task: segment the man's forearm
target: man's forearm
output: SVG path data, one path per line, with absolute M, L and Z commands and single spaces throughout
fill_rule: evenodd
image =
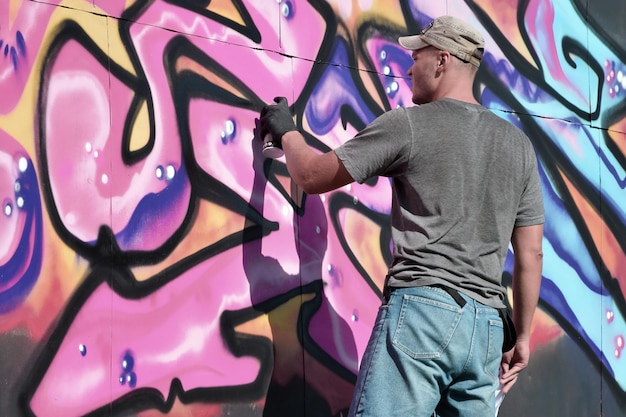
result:
M 513 275 L 513 318 L 518 338 L 525 339 L 529 339 L 533 316 L 538 302 L 541 280 L 541 269 L 542 262 L 539 255 L 535 255 L 535 259 L 522 262 L 516 262 Z
M 314 150 L 309 147 L 301 133 L 297 131 L 286 132 L 282 139 L 282 144 L 285 155 L 285 159 L 288 171 L 291 177 L 301 189 L 308 193 L 312 193 L 309 189 L 308 183 L 315 175 L 309 167 L 314 159 L 318 155 Z
M 513 294 L 513 318 L 518 338 L 528 340 L 530 335 L 532 320 L 538 301 L 542 276 L 543 254 L 541 248 L 541 244 L 543 229 L 541 225 L 520 228 L 515 233 L 512 241 L 514 249 Z

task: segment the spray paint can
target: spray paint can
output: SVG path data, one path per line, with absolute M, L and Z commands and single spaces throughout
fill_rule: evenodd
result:
M 270 133 L 265 135 L 264 140 L 262 152 L 264 157 L 274 159 L 280 158 L 284 155 L 284 151 L 279 147 L 275 143 Z

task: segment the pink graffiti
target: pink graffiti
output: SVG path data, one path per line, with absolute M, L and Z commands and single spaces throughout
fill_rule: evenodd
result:
M 350 265 L 334 234 L 329 235 L 329 258 L 326 257 L 327 212 L 320 199 L 311 196 L 305 208 L 305 217 L 262 240 L 253 241 L 216 256 L 189 270 L 155 292 L 137 300 L 123 299 L 103 283 L 88 297 L 69 327 L 31 402 L 32 409 L 38 415 L 80 415 L 123 397 L 134 389 L 155 388 L 167 399 L 172 381 L 177 378 L 185 390 L 249 384 L 258 377 L 259 365 L 257 359 L 248 356 L 236 357 L 223 344 L 224 334 L 220 332 L 219 319 L 224 312 L 245 309 L 317 280 L 323 279 L 325 297 L 306 331 L 316 343 L 352 372 L 357 372 L 356 351 L 349 352 L 348 345 L 364 346 L 370 331 L 377 304 L 376 297 Z M 257 207 L 268 213 L 276 212 L 279 206 L 273 206 L 275 188 L 264 186 L 262 200 L 267 207 Z M 278 366 L 282 359 L 277 358 L 277 377 L 289 381 L 288 374 L 297 373 L 299 368 Z M 304 243 L 294 256 L 289 250 L 297 235 Z M 294 258 L 301 262 L 292 274 L 283 268 Z M 315 378 L 310 382 L 324 392 L 328 391 L 328 385 Z M 135 363 L 129 367 L 126 362 L 128 357 Z M 353 317 L 349 322 L 343 322 L 342 317 Z M 278 251 L 268 250 L 277 245 Z
M 19 165 L 20 159 L 28 157 L 25 150 L 11 137 L 5 131 L 0 131 L 0 201 L 1 205 L 0 220 L 0 259 L 0 265 L 6 264 L 10 258 L 14 255 L 23 232 L 26 219 L 25 213 L 18 210 L 18 204 L 15 197 L 15 186 L 20 173 Z
M 189 187 L 186 178 L 178 181 L 179 192 L 175 201 L 167 201 L 168 217 L 161 216 L 162 207 L 155 205 L 142 209 L 148 212 L 137 213 L 138 207 L 143 199 L 162 192 L 181 175 L 186 175 L 181 171 L 182 165 L 181 148 L 174 117 L 161 114 L 160 109 L 166 107 L 169 115 L 174 115 L 171 100 L 164 100 L 165 105 L 155 105 L 155 141 L 151 152 L 142 160 L 130 165 L 123 160 L 123 147 L 122 142 L 124 126 L 135 93 L 106 70 L 90 52 L 77 42 L 71 40 L 64 44 L 50 69 L 45 109 L 45 143 L 50 185 L 61 222 L 75 237 L 87 242 L 95 241 L 101 225 L 109 225 L 116 234 L 127 228 L 134 214 L 144 217 L 132 225 L 134 229 L 129 238 L 120 241 L 121 249 L 138 249 L 149 250 L 159 247 L 180 225 L 189 205 Z M 155 88 L 153 94 L 158 97 L 159 89 Z
M 310 3 L 305 1 L 289 1 L 293 8 L 287 17 L 281 9 L 282 5 L 276 2 L 269 4 L 264 0 L 246 1 L 246 8 L 261 36 L 261 42 L 257 43 L 242 33 L 219 22 L 202 16 L 195 11 L 177 7 L 162 1 L 156 1 L 136 19 L 141 24 L 134 24 L 132 28 L 133 39 L 147 71 L 155 70 L 160 64 L 161 54 L 152 54 L 154 50 L 162 51 L 162 43 L 154 44 L 155 36 L 163 36 L 163 27 L 176 34 L 193 35 L 187 38 L 219 63 L 250 88 L 265 102 L 271 102 L 276 95 L 284 95 L 291 99 L 297 98 L 304 87 L 313 66 L 326 32 L 327 28 L 323 19 Z M 289 56 L 296 56 L 306 59 L 293 59 Z M 302 31 L 301 27 L 306 27 L 307 31 Z M 154 57 L 151 65 L 149 57 Z
M 0 129 L 0 314 L 4 314 L 20 305 L 29 294 L 39 275 L 42 261 L 42 243 L 43 235 L 41 209 L 39 190 L 33 162 L 23 147 L 12 137 Z
M 327 297 L 306 330 L 321 347 L 349 369 L 356 373 L 356 352 L 346 352 L 347 345 L 365 346 L 378 300 L 341 255 L 344 251 L 339 248 L 328 259 L 323 256 L 324 239 L 318 241 L 303 239 L 312 244 L 312 251 L 305 247 L 298 255 L 302 265 L 296 274 L 285 273 L 281 265 L 288 264 L 291 256 L 288 252 L 276 259 L 258 252 L 261 241 L 244 245 L 243 251 L 253 249 L 253 258 L 246 257 L 239 247 L 210 259 L 180 276 L 154 293 L 136 300 L 125 299 L 116 294 L 105 284 L 101 284 L 87 299 L 72 322 L 31 402 L 32 410 L 39 416 L 81 415 L 122 397 L 135 389 L 155 387 L 166 399 L 173 379 L 177 377 L 185 390 L 249 384 L 258 376 L 259 366 L 257 359 L 247 356 L 236 358 L 223 344 L 224 335 L 220 332 L 219 319 L 223 312 L 249 308 L 253 302 L 261 303 L 289 290 L 321 278 L 326 282 L 324 293 Z M 312 207 L 307 212 L 313 219 L 305 218 L 297 229 L 300 236 L 324 235 L 324 225 L 312 220 L 321 214 Z M 294 231 L 286 228 L 279 245 L 292 241 Z M 122 363 L 127 352 L 131 352 L 134 364 L 131 370 Z M 339 317 L 353 317 L 343 329 Z M 334 270 L 320 270 L 326 259 Z M 312 380 L 312 384 L 320 386 L 322 392 L 326 389 L 322 381 Z M 263 239 L 263 248 L 271 243 Z M 293 367 L 278 369 L 284 373 Z M 338 244 L 337 239 L 331 239 L 333 246 Z M 241 269 L 250 264 L 249 271 Z
M 385 39 L 380 36 L 373 36 L 366 44 L 368 51 L 376 70 L 379 75 L 380 82 L 385 89 L 389 102 L 390 108 L 395 108 L 401 106 L 408 106 L 412 105 L 412 97 L 410 81 L 407 76 L 406 72 L 408 68 L 403 67 L 395 55 L 404 55 L 408 57 L 407 51 L 399 47 L 396 40 Z
M 302 234 L 315 235 L 321 223 L 303 219 L 295 222 L 289 203 L 276 187 L 268 185 L 261 195 L 263 216 L 280 224 L 279 229 L 263 239 L 254 262 L 242 264 L 242 246 L 210 258 L 150 294 L 137 299 L 124 299 L 104 283 L 75 304 L 70 322 L 29 404 L 36 415 L 79 415 L 93 411 L 142 388 L 154 388 L 166 399 L 174 379 L 179 380 L 184 390 L 251 384 L 259 375 L 259 360 L 251 356 L 238 357 L 226 348 L 218 323 L 224 311 L 239 311 L 279 296 L 292 289 L 318 281 L 324 282 L 323 298 L 306 331 L 320 348 L 354 375 L 370 331 L 379 299 L 355 269 L 335 234 L 328 233 L 327 249 L 307 250 Z M 174 37 L 190 33 L 189 40 L 267 102 L 277 95 L 299 98 L 314 64 L 306 59 L 294 60 L 271 50 L 315 58 L 326 29 L 308 2 L 298 2 L 296 12 L 276 27 L 279 11 L 262 2 L 252 2 L 254 21 L 262 35 L 261 47 L 236 31 L 183 8 L 159 1 L 152 3 L 130 28 L 130 35 L 154 102 L 155 146 L 145 160 L 126 166 L 120 156 L 123 124 L 134 92 L 116 77 L 110 77 L 95 58 L 77 42 L 69 41 L 62 47 L 50 71 L 46 112 L 46 145 L 51 188 L 63 224 L 74 236 L 89 242 L 95 238 L 99 225 L 109 223 L 116 234 L 122 231 L 146 193 L 159 193 L 165 185 L 155 179 L 156 166 L 172 166 L 175 173 L 181 166 L 181 153 L 175 106 L 169 86 L 170 76 L 163 67 L 163 54 Z M 259 195 L 253 194 L 254 156 L 251 150 L 255 112 L 242 110 L 196 98 L 189 105 L 189 129 L 197 165 L 254 205 Z M 137 239 L 121 249 L 152 249 L 169 237 L 189 205 L 188 192 L 177 198 L 174 209 L 168 210 L 164 228 L 147 225 L 136 233 Z M 321 211 L 313 212 L 326 222 L 328 208 L 326 199 Z M 333 396 L 321 379 L 311 383 Z M 297 28 L 307 24 L 306 34 Z
M 554 83 L 558 84 L 559 90 L 568 92 L 574 95 L 571 101 L 578 102 L 580 107 L 588 109 L 590 104 L 587 90 L 585 86 L 572 82 L 571 78 L 567 75 L 562 65 L 564 61 L 560 57 L 561 54 L 559 50 L 561 39 L 555 31 L 555 9 L 552 1 L 543 1 L 531 0 L 525 11 L 526 22 L 528 29 L 528 35 L 533 40 L 535 47 L 534 51 L 539 55 L 541 60 L 544 65 L 543 71 L 551 76 Z
M 31 402 L 32 411 L 39 416 L 74 416 L 83 415 L 127 394 L 134 388 L 151 387 L 157 389 L 166 399 L 173 379 L 178 378 L 186 391 L 196 388 L 249 384 L 256 378 L 260 366 L 258 360 L 250 356 L 237 357 L 224 345 L 219 319 L 224 310 L 238 310 L 251 304 L 242 270 L 240 250 L 235 249 L 190 270 L 152 294 L 136 300 L 125 299 L 114 293 L 108 285 L 102 284 L 89 296 L 74 319 Z M 131 352 L 135 364 L 130 371 L 122 362 L 127 351 Z M 135 382 L 125 379 L 134 371 Z
M 39 49 L 47 28 L 47 22 L 61 0 L 52 0 L 45 3 L 28 1 L 0 1 L 0 91 L 2 91 L 2 100 L 0 100 L 0 114 L 10 113 L 22 97 Z M 11 10 L 18 4 L 17 11 Z

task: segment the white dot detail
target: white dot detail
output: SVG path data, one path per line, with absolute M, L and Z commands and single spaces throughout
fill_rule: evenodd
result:
M 225 130 L 226 134 L 230 135 L 233 134 L 235 128 L 234 123 L 232 120 L 227 120 L 225 124 Z
M 20 157 L 18 163 L 18 168 L 21 173 L 25 173 L 28 168 L 28 160 L 24 157 Z
M 168 165 L 166 168 L 166 172 L 165 175 L 167 180 L 171 180 L 174 178 L 175 174 L 175 169 L 172 165 Z

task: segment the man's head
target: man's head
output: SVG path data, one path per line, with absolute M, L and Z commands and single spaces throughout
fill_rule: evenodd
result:
M 406 49 L 414 51 L 428 46 L 432 46 L 440 50 L 444 50 L 463 61 L 468 62 L 477 67 L 479 67 L 483 55 L 484 47 L 484 40 L 482 36 L 475 28 L 463 21 L 452 16 L 442 16 L 437 18 L 418 34 L 416 35 L 400 37 L 398 40 L 400 45 Z
M 413 103 L 422 104 L 447 97 L 469 102 L 476 102 L 472 93 L 472 85 L 484 51 L 484 40 L 481 34 L 471 26 L 457 18 L 450 16 L 443 16 L 434 20 L 420 34 L 398 38 L 400 45 L 406 49 L 412 51 L 413 64 L 406 73 L 411 76 L 413 97 Z

